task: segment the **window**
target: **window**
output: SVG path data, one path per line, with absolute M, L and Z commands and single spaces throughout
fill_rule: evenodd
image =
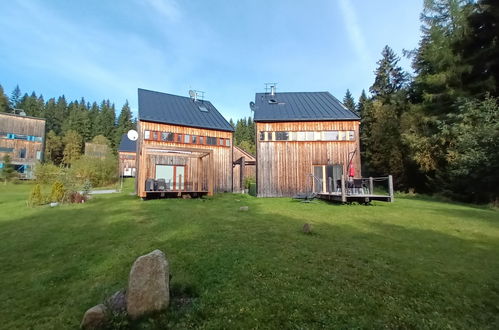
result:
M 297 141 L 297 132 L 290 132 L 290 136 L 289 140 L 292 141 Z
M 354 133 L 354 131 L 348 131 L 348 140 L 352 140 L 351 141 L 355 140 Z
M 41 151 L 36 151 L 36 158 L 37 160 L 41 160 L 41 154 L 42 156 Z
M 305 132 L 305 140 L 308 141 L 312 141 L 314 140 L 314 136 L 315 136 L 314 132 Z
M 273 141 L 273 136 L 272 132 L 267 132 L 267 139 L 265 140 L 269 141 Z
M 338 139 L 338 131 L 326 131 L 324 132 L 323 133 L 323 140 L 328 141 L 337 141 Z
M 192 135 L 192 142 L 193 144 L 197 144 L 198 138 L 196 135 Z
M 26 150 L 27 149 L 23 148 L 19 150 L 19 158 L 26 158 Z
M 161 140 L 164 141 L 174 141 L 174 134 L 169 132 L 162 132 L 161 135 Z
M 12 148 L 4 147 L 0 147 L 0 152 L 4 152 L 6 153 L 13 152 L 14 149 Z
M 150 139 L 150 131 L 146 130 L 144 133 L 144 139 Z
M 152 139 L 154 140 L 158 140 L 158 132 L 157 131 L 153 131 Z
M 177 134 L 177 142 L 180 143 L 183 141 L 182 136 L 182 134 Z
M 226 146 L 229 147 L 230 147 L 230 139 L 226 139 Z
M 190 135 L 189 134 L 185 134 L 184 137 L 184 143 L 189 143 L 190 141 Z
M 202 136 L 199 137 L 199 142 L 200 144 L 204 144 L 204 137 Z
M 289 132 L 282 131 L 278 131 L 277 133 L 276 131 L 276 140 L 279 141 L 285 141 L 289 140 Z
M 265 132 L 261 131 L 260 134 L 260 140 L 263 141 L 265 140 Z
M 339 141 L 343 141 L 346 140 L 346 132 L 344 131 L 339 131 L 339 135 L 338 139 Z
M 199 105 L 198 107 L 200 111 L 204 112 L 208 112 L 208 111 L 207 107 L 203 105 Z
M 207 144 L 210 145 L 216 145 L 217 143 L 217 139 L 214 137 L 209 137 L 205 138 L 207 139 Z
M 297 132 L 297 141 L 305 141 L 305 132 Z

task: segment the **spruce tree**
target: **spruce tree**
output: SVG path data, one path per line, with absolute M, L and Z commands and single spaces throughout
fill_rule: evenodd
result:
M 131 110 L 129 106 L 128 100 L 126 100 L 125 104 L 124 104 L 118 117 L 117 125 L 115 134 L 114 143 L 115 146 L 118 146 L 121 140 L 122 135 L 126 133 L 130 130 L 134 128 L 133 120 L 133 116 Z
M 17 108 L 21 98 L 21 91 L 19 87 L 19 85 L 16 85 L 15 89 L 12 91 L 10 99 L 10 107 L 11 109 L 15 109 Z
M 68 130 L 63 139 L 64 147 L 63 154 L 63 158 L 62 162 L 67 165 L 71 165 L 74 161 L 80 158 L 82 153 L 82 138 L 77 132 L 73 130 Z
M 408 76 L 398 64 L 400 59 L 387 44 L 382 51 L 382 58 L 377 62 L 378 66 L 375 72 L 375 80 L 373 84 L 369 89 L 373 96 L 384 100 L 389 97 L 394 93 L 402 89 L 407 82 Z
M 63 157 L 63 142 L 61 137 L 56 134 L 54 130 L 50 130 L 46 135 L 45 146 L 45 160 L 52 163 L 56 165 L 60 165 L 62 161 Z
M 348 88 L 343 99 L 343 104 L 346 108 L 355 113 L 356 113 L 356 107 L 354 99 Z

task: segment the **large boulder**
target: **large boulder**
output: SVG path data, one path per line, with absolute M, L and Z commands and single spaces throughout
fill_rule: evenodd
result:
M 80 329 L 98 329 L 102 328 L 105 324 L 108 318 L 108 312 L 106 306 L 102 304 L 99 304 L 87 310 L 80 325 Z
M 165 309 L 168 307 L 170 301 L 169 288 L 169 266 L 164 253 L 159 250 L 154 250 L 153 252 L 139 257 L 134 263 L 131 269 L 129 277 L 128 287 L 126 295 L 126 306 L 128 314 L 131 319 L 135 319 L 147 314 Z
M 126 310 L 126 295 L 124 290 L 121 290 L 116 292 L 110 297 L 106 300 L 106 305 L 112 312 L 117 313 L 124 313 Z

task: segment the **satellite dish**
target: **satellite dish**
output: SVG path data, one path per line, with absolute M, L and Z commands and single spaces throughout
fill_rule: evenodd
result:
M 251 111 L 252 111 L 254 112 L 256 107 L 255 102 L 251 101 L 249 104 Z
M 134 130 L 129 130 L 127 133 L 127 137 L 132 141 L 136 141 L 138 138 L 138 132 Z
M 190 97 L 194 99 L 196 98 L 196 92 L 193 90 L 189 90 L 189 92 L 188 92 Z

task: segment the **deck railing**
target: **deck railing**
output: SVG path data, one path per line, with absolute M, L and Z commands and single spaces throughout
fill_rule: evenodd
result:
M 358 195 L 367 196 L 386 196 L 390 197 L 390 201 L 394 201 L 393 178 L 391 175 L 384 177 L 376 177 L 360 178 L 346 179 L 344 175 L 342 175 L 340 180 L 334 183 L 332 178 L 328 176 L 328 184 L 327 186 L 329 194 L 341 194 L 342 200 L 346 202 L 348 196 L 360 196 Z M 386 183 L 386 186 L 382 183 Z

